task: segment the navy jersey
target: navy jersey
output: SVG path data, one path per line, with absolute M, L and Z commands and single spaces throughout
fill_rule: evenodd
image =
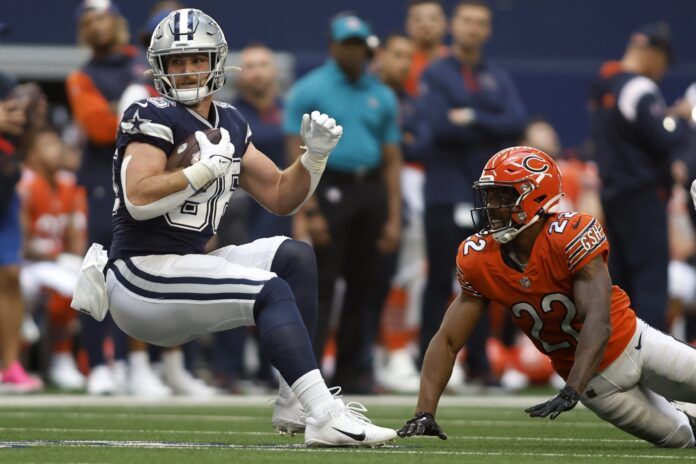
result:
M 251 132 L 246 120 L 233 106 L 220 102 L 213 102 L 210 116 L 207 120 L 182 104 L 159 97 L 134 102 L 125 112 L 119 127 L 116 150 L 113 160 L 114 189 L 116 196 L 113 212 L 113 239 L 110 251 L 110 259 L 116 259 L 134 256 L 157 254 L 182 254 L 203 253 L 205 245 L 215 232 L 232 194 L 239 184 L 241 160 L 249 145 Z M 180 206 L 164 215 L 146 221 L 138 221 L 132 218 L 125 205 L 123 193 L 122 164 L 127 145 L 132 142 L 139 142 L 153 145 L 161 149 L 169 156 L 175 147 L 196 131 L 219 127 L 228 129 L 234 149 L 233 163 L 227 175 L 217 179 L 212 184 L 193 195 Z

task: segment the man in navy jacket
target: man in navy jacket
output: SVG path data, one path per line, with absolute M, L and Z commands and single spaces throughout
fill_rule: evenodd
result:
M 515 142 L 522 133 L 526 117 L 525 109 L 513 83 L 505 71 L 483 57 L 483 47 L 491 35 L 492 11 L 483 0 L 464 0 L 456 4 L 451 21 L 452 46 L 450 55 L 432 63 L 422 74 L 420 87 L 425 114 L 431 128 L 433 140 L 433 152 L 425 159 L 426 175 L 425 195 L 426 209 L 426 235 L 429 264 L 428 283 L 424 297 L 421 332 L 421 357 L 438 328 L 451 295 L 454 264 L 452 257 L 462 239 L 475 232 L 470 213 L 474 203 L 471 186 L 478 177 L 490 155 Z M 485 341 L 488 332 L 483 322 L 469 344 L 468 371 L 472 378 L 488 376 L 488 368 L 485 352 Z

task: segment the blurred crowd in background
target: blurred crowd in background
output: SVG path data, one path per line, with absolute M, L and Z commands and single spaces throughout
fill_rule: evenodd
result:
M 397 5 L 406 19 L 402 30 L 379 38 L 358 12 L 336 12 L 316 35 L 327 42 L 326 62 L 289 82 L 282 81 L 282 56 L 261 42 L 250 42 L 227 62 L 243 68 L 215 98 L 237 107 L 252 127 L 253 143 L 283 168 L 299 156 L 299 119 L 318 105 L 346 128 L 313 200 L 294 217 L 273 217 L 242 191 L 235 194 L 209 249 L 282 234 L 312 243 L 318 256 L 319 316 L 314 348 L 325 374 L 348 393 L 417 392 L 421 359 L 456 291 L 455 256 L 459 242 L 477 231 L 470 212 L 474 206 L 472 186 L 487 159 L 501 148 L 518 144 L 539 148 L 556 159 L 563 174 L 563 209 L 593 214 L 605 224 L 612 250 L 609 261 L 615 281 L 628 291 L 638 317 L 686 342 L 696 341 L 696 215 L 686 190 L 696 175 L 696 82 L 677 101 L 666 103 L 658 84 L 674 60 L 673 39 L 667 22 L 638 25 L 625 42 L 625 53 L 598 69 L 596 80 L 586 82 L 588 111 L 576 117 L 591 120 L 585 144 L 564 148 L 551 119 L 529 112 L 524 102 L 535 95 L 521 94 L 506 69 L 487 57 L 485 45 L 494 33 L 495 8 L 481 0 L 463 0 L 450 9 L 437 0 L 409 0 Z M 158 95 L 146 74 L 145 52 L 153 29 L 171 11 L 184 7 L 206 8 L 204 3 L 165 1 L 149 4 L 149 17 L 143 26 L 129 25 L 114 1 L 88 0 L 76 7 L 75 24 L 79 45 L 89 49 L 89 59 L 65 79 L 65 99 L 50 100 L 39 82 L 18 82 L 12 75 L 0 74 L 0 392 L 34 392 L 48 388 L 102 394 L 209 396 L 222 393 L 267 392 L 275 388 L 277 374 L 256 348 L 254 329 L 242 328 L 217 334 L 175 349 L 161 349 L 124 336 L 108 317 L 100 323 L 69 308 L 83 253 L 91 241 L 109 245 L 113 202 L 112 161 L 121 114 L 133 101 Z M 518 391 L 532 384 L 564 385 L 544 356 L 511 325 L 506 309 L 493 304 L 461 356 L 448 386 L 451 392 Z

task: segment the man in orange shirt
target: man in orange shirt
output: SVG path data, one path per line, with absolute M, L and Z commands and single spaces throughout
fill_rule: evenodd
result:
M 447 21 L 442 4 L 439 0 L 410 0 L 407 9 L 406 28 L 407 34 L 412 40 L 415 48 L 412 58 L 408 77 L 404 86 L 405 90 L 412 96 L 418 96 L 420 75 L 430 62 L 447 54 L 447 47 L 442 43 L 447 29 Z
M 399 432 L 400 436 L 427 435 L 446 436 L 434 419 L 437 405 L 459 350 L 470 336 L 488 301 L 495 301 L 509 308 L 514 322 L 534 343 L 538 349 L 550 357 L 555 370 L 566 380 L 566 386 L 551 400 L 524 410 L 532 417 L 556 417 L 581 402 L 600 417 L 626 432 L 662 447 L 694 447 L 696 419 L 666 399 L 690 402 L 696 401 L 696 350 L 653 328 L 636 317 L 626 293 L 612 283 L 606 263 L 610 248 L 600 224 L 594 217 L 576 212 L 557 212 L 561 195 L 561 173 L 552 158 L 539 150 L 527 147 L 514 147 L 500 151 L 489 160 L 474 187 L 481 194 L 483 206 L 474 210 L 486 223 L 481 230 L 461 243 L 456 259 L 461 293 L 450 306 L 440 329 L 431 341 L 424 360 L 416 415 Z

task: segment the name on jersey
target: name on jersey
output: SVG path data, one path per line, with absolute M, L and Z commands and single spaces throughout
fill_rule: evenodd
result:
M 597 220 L 593 218 L 591 222 L 566 246 L 566 253 L 568 257 L 568 266 L 571 271 L 587 256 L 591 254 L 606 241 L 606 236 L 601 226 Z

